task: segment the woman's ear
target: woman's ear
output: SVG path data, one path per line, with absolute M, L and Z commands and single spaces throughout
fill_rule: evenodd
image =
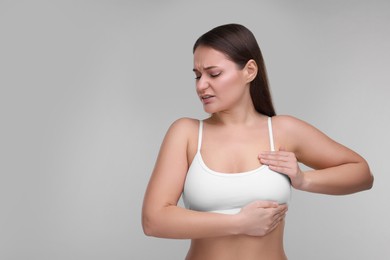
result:
M 247 82 L 248 83 L 254 80 L 256 76 L 258 71 L 258 67 L 256 62 L 252 59 L 248 61 L 244 68 L 245 72 L 246 72 Z

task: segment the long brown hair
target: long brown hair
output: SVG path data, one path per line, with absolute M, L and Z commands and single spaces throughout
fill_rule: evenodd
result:
M 241 24 L 226 24 L 214 28 L 204 34 L 198 38 L 193 47 L 193 53 L 200 46 L 207 46 L 219 51 L 228 56 L 231 60 L 237 64 L 240 69 L 243 69 L 249 60 L 252 59 L 257 63 L 258 68 L 258 72 L 254 80 L 250 84 L 250 93 L 252 101 L 256 110 L 260 113 L 268 116 L 272 116 L 276 115 L 269 88 L 268 79 L 264 62 L 260 48 L 252 32 Z

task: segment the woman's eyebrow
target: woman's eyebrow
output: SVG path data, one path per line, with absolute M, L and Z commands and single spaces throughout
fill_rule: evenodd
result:
M 205 67 L 204 70 L 208 70 L 213 69 L 218 67 L 216 66 L 207 66 L 209 67 Z M 193 71 L 196 72 L 200 72 L 198 70 L 194 68 Z

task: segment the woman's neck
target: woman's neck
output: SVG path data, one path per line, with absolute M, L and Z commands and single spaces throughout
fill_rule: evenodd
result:
M 215 113 L 211 115 L 210 120 L 211 121 L 217 124 L 228 125 L 250 125 L 254 124 L 261 115 L 255 109 L 253 105 L 249 105 L 251 106 L 243 107 L 239 107 L 234 109 L 222 111 Z

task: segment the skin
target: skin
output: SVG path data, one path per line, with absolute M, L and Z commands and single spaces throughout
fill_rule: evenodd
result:
M 276 116 L 272 118 L 274 139 L 276 151 L 270 153 L 267 122 L 267 117 L 256 112 L 250 97 L 249 85 L 257 73 L 257 64 L 251 59 L 244 68 L 240 69 L 222 53 L 208 47 L 199 46 L 194 53 L 194 70 L 196 78 L 196 91 L 203 105 L 204 110 L 212 115 L 204 121 L 204 131 L 201 151 L 202 157 L 209 168 L 221 172 L 230 173 L 247 171 L 257 168 L 262 164 L 268 165 L 271 169 L 290 176 L 293 188 L 305 191 L 328 194 L 348 194 L 372 188 L 373 180 L 367 162 L 357 153 L 334 141 L 312 126 L 291 116 Z M 286 259 L 283 247 L 284 218 L 288 207 L 268 201 L 255 201 L 242 208 L 238 214 L 232 215 L 194 211 L 182 208 L 177 205 L 183 190 L 186 174 L 196 153 L 199 121 L 183 117 L 173 123 L 166 134 L 145 194 L 142 215 L 143 228 L 146 235 L 158 237 L 182 239 L 191 239 L 191 246 L 186 259 L 192 260 L 203 259 L 223 260 L 238 259 L 247 260 L 258 259 L 277 260 Z M 313 170 L 304 172 L 299 168 L 298 161 L 310 166 Z M 222 144 L 225 149 L 218 149 Z

